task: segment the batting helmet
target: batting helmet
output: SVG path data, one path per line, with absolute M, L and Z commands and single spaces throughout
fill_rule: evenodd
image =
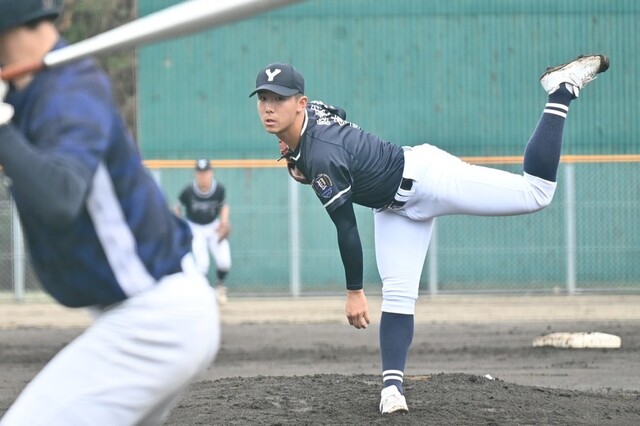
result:
M 62 11 L 61 0 L 0 0 L 0 33 L 15 27 L 40 19 L 56 19 Z

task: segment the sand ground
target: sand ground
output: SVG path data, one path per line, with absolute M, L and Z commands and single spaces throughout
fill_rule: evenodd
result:
M 383 419 L 377 412 L 380 384 L 378 337 L 379 299 L 369 298 L 373 324 L 366 330 L 356 330 L 348 326 L 343 314 L 344 300 L 340 297 L 314 298 L 232 298 L 222 309 L 222 347 L 213 365 L 188 389 L 179 405 L 171 413 L 167 425 L 217 424 L 527 424 L 640 424 L 640 295 L 512 296 L 442 296 L 420 298 L 416 312 L 416 331 L 407 366 L 406 392 L 410 413 Z M 0 298 L 0 392 L 0 413 L 4 412 L 26 384 L 52 356 L 90 324 L 91 319 L 84 311 L 62 308 L 43 296 L 30 295 L 24 304 Z M 623 348 L 614 350 L 587 349 L 532 348 L 534 337 L 556 331 L 597 331 L 620 335 Z

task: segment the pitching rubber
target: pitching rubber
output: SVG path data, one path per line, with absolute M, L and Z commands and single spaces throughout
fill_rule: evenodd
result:
M 597 332 L 557 332 L 535 338 L 533 341 L 533 347 L 544 347 L 546 346 L 562 348 L 595 348 L 618 349 L 621 347 L 621 338 L 615 335 Z

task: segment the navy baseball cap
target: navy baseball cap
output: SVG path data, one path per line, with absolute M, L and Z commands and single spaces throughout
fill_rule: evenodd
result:
M 211 169 L 211 165 L 208 159 L 198 159 L 196 162 L 195 169 L 198 171 L 204 171 L 209 170 Z
M 262 90 L 270 91 L 282 96 L 292 96 L 298 93 L 304 94 L 304 79 L 301 73 L 290 64 L 282 63 L 275 63 L 265 66 L 258 74 L 256 80 L 256 89 L 248 96 L 250 97 Z
M 38 19 L 56 19 L 62 12 L 62 0 L 0 0 L 0 33 Z

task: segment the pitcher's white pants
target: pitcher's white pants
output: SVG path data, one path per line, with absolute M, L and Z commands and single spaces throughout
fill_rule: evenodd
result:
M 188 271 L 167 276 L 152 288 L 96 314 L 95 322 L 82 334 L 60 351 L 27 386 L 0 422 L 2 426 L 26 425 L 68 426 L 83 425 L 99 426 L 160 425 L 188 385 L 211 364 L 218 350 L 220 335 L 218 309 L 213 290 L 192 264 Z
M 230 247 L 228 239 L 220 241 L 216 231 L 219 225 L 219 220 L 217 219 L 211 223 L 203 225 L 188 222 L 193 235 L 192 250 L 197 265 L 200 271 L 205 275 L 209 273 L 210 262 L 209 251 L 216 262 L 216 269 L 223 271 L 229 271 L 231 267 L 231 262 Z
M 383 296 L 382 311 L 412 315 L 418 295 L 419 282 L 429 243 L 435 218 L 439 216 L 460 214 L 486 216 L 518 215 L 537 211 L 550 204 L 557 184 L 525 173 L 521 175 L 486 167 L 471 165 L 434 146 L 425 144 L 405 149 L 405 166 L 403 177 L 413 179 L 413 194 L 402 208 L 397 210 L 388 209 L 374 210 L 375 243 L 377 264 L 383 283 Z

